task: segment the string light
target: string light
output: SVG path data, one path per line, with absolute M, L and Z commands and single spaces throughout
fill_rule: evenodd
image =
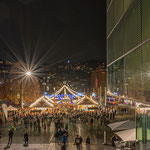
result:
M 32 107 L 39 102 L 39 101 L 43 99 L 45 102 L 53 107 L 53 104 L 49 103 L 48 101 L 44 99 L 44 96 L 43 96 L 37 100 L 29 106 L 31 108 Z
M 56 94 L 51 95 L 50 98 L 51 98 L 55 97 L 53 96 L 56 95 L 60 94 L 63 90 L 63 89 L 67 89 L 69 92 L 70 93 L 76 97 L 80 98 L 81 97 L 74 93 L 78 93 L 77 92 L 69 88 L 68 86 L 64 85 L 59 89 L 59 90 L 54 93 Z
M 48 102 L 49 100 L 52 104 L 53 103 L 55 102 L 48 97 L 46 96 L 44 97 L 48 99 Z
M 95 101 L 86 96 L 82 97 L 84 98 L 80 98 L 82 99 L 78 101 L 77 104 L 78 106 L 83 100 L 84 102 L 85 97 L 86 98 L 92 102 L 93 103 L 97 105 L 99 104 Z

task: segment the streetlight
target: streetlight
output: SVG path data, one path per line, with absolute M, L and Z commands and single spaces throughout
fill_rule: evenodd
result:
M 22 79 L 21 86 L 21 107 L 23 110 L 23 82 L 22 84 L 23 80 Z M 30 71 L 26 71 L 25 73 L 25 77 L 30 77 L 32 74 L 32 72 Z M 24 78 L 24 77 L 23 76 L 23 78 Z
M 26 74 L 26 76 L 31 76 L 32 72 L 31 74 L 31 71 L 27 71 Z

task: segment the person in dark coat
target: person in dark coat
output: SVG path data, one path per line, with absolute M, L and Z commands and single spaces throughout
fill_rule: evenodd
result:
M 28 146 L 28 142 L 29 138 L 28 139 L 28 135 L 27 131 L 24 135 L 25 146 Z
M 77 150 L 80 150 L 80 138 L 78 134 L 77 137 L 75 139 L 75 145 L 77 146 Z
M 12 129 L 10 129 L 9 134 L 8 133 L 9 138 L 7 146 L 10 146 L 12 143 L 12 141 L 14 133 Z
M 65 147 L 66 145 L 67 139 L 67 135 L 65 133 L 62 138 L 62 142 Z
M 81 136 L 80 137 L 80 144 L 82 145 L 83 140 Z
M 90 144 L 90 138 L 89 135 L 86 139 L 86 144 Z

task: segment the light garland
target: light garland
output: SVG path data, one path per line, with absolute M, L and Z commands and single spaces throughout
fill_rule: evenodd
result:
M 32 107 L 39 102 L 39 101 L 43 99 L 45 102 L 53 107 L 53 104 L 49 103 L 48 101 L 44 99 L 44 96 L 43 96 L 37 100 L 29 106 L 31 108 Z
M 69 88 L 66 86 L 67 89 L 70 93 L 76 97 L 81 97 L 71 91 L 70 88 Z
M 54 95 L 56 95 L 62 91 L 64 87 L 64 85 L 62 88 L 57 91 L 52 95 L 51 94 L 50 98 L 54 97 Z
M 78 92 L 75 91 L 67 86 L 65 87 L 71 90 L 69 91 L 73 91 L 71 92 L 76 93 L 76 96 Z
M 61 93 L 63 89 L 67 89 L 70 93 L 76 97 L 80 98 L 81 97 L 76 94 L 77 92 L 68 87 L 69 86 L 63 85 L 59 90 L 55 92 L 55 94 L 51 95 L 50 98 L 53 98 L 55 96 L 53 95 L 57 95 Z
M 49 97 L 45 96 L 46 99 L 47 97 L 48 101 L 51 101 L 49 102 L 54 103 L 54 101 L 52 101 Z
M 82 98 L 81 99 L 78 103 L 77 101 L 77 105 L 78 105 L 86 98 L 95 104 L 97 105 L 99 104 L 95 101 L 86 96 L 85 96 Z

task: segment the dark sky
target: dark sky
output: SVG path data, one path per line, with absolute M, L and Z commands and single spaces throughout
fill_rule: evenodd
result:
M 69 59 L 79 61 L 90 59 L 94 59 L 105 60 L 105 51 L 106 47 L 105 43 L 105 20 L 105 0 L 0 0 L 0 57 L 4 57 L 13 58 L 18 57 L 16 58 L 26 60 L 29 62 L 33 61 L 36 62 L 40 60 L 41 63 L 51 63 L 60 62 Z

